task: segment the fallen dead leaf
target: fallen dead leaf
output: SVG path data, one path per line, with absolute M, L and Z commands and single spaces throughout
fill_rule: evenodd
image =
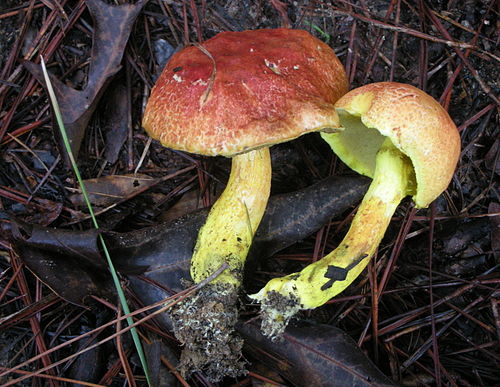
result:
M 141 0 L 134 4 L 111 5 L 99 0 L 86 0 L 86 4 L 94 20 L 94 34 L 87 86 L 82 90 L 77 90 L 66 85 L 51 75 L 50 77 L 60 108 L 63 120 L 69 139 L 73 154 L 78 155 L 82 140 L 88 123 L 106 87 L 116 73 L 120 70 L 123 53 L 135 20 L 147 0 Z M 45 86 L 44 80 L 40 65 L 30 62 L 25 62 L 25 66 L 37 79 L 41 84 Z M 54 131 L 60 152 L 64 157 L 66 164 L 70 165 L 59 131 Z
M 245 349 L 257 360 L 264 363 L 275 370 L 286 380 L 297 386 L 394 386 L 394 383 L 383 374 L 360 349 L 353 339 L 340 329 L 330 325 L 318 324 L 302 321 L 297 321 L 288 327 L 281 341 L 272 341 L 260 333 L 260 321 L 254 321 L 247 323 L 239 322 L 237 329 L 244 339 L 246 344 Z
M 205 209 L 185 216 L 174 221 L 126 233 L 102 232 L 117 270 L 130 277 L 132 287 L 146 305 L 165 297 L 165 291 L 177 292 L 183 289 L 182 278 L 189 278 L 189 263 L 199 230 L 205 220 L 209 210 Z M 39 227 L 13 221 L 13 245 L 23 261 L 39 278 L 59 295 L 71 302 L 82 305 L 90 294 L 110 299 L 114 293 L 105 261 L 101 254 L 97 231 L 72 231 Z M 338 215 L 360 200 L 368 184 L 368 179 L 360 177 L 343 177 L 339 178 L 329 178 L 303 190 L 271 197 L 266 211 L 249 254 L 249 261 L 264 259 L 316 231 L 332 217 Z M 140 274 L 149 281 L 147 282 L 135 277 Z M 159 289 L 153 282 L 161 284 Z
M 153 178 L 147 175 L 141 174 L 129 174 L 125 175 L 117 175 L 105 176 L 100 178 L 84 180 L 84 184 L 89 195 L 90 202 L 95 206 L 104 207 L 112 205 L 129 199 L 143 192 L 161 181 L 161 178 Z M 75 206 L 86 206 L 82 193 L 76 193 L 68 197 Z

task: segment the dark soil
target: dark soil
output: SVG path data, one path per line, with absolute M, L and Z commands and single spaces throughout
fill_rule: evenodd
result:
M 122 65 L 106 89 L 89 122 L 77 160 L 84 179 L 138 172 L 159 178 L 194 165 L 190 171 L 166 179 L 143 192 L 129 195 L 97 216 L 102 229 L 128 231 L 158 223 L 176 203 L 185 203 L 183 212 L 211 204 L 229 175 L 229 160 L 218 158 L 211 159 L 169 150 L 149 140 L 141 125 L 143 110 L 152 85 L 170 54 L 191 42 L 200 42 L 226 30 L 287 27 L 305 29 L 334 48 L 347 71 L 353 88 L 371 82 L 392 80 L 419 86 L 443 104 L 459 128 L 462 140 L 461 160 L 449 188 L 427 209 L 416 211 L 408 199 L 399 208 L 374 261 L 356 283 L 325 306 L 311 312 L 302 312 L 299 317 L 339 327 L 351 336 L 380 369 L 398 385 L 492 386 L 500 384 L 498 345 L 500 335 L 499 282 L 499 140 L 498 112 L 499 70 L 499 6 L 494 0 L 416 1 L 396 0 L 280 1 L 275 0 L 149 1 L 137 17 L 125 50 Z M 96 298 L 90 310 L 59 299 L 43 304 L 54 293 L 23 265 L 11 246 L 10 219 L 73 230 L 87 230 L 93 227 L 85 210 L 69 200 L 79 187 L 70 168 L 65 163 L 54 135 L 57 130 L 45 90 L 22 64 L 28 60 L 38 63 L 42 54 L 51 72 L 66 85 L 80 91 L 88 85 L 94 21 L 81 0 L 35 1 L 1 0 L 0 13 L 0 325 L 4 318 L 16 323 L 4 330 L 0 327 L 0 373 L 42 353 L 41 359 L 21 369 L 29 372 L 49 366 L 81 349 L 77 343 L 48 354 L 44 352 L 115 318 L 116 302 Z M 91 352 L 93 360 L 77 358 L 43 372 L 44 378 L 33 377 L 15 385 L 70 385 L 72 381 L 56 380 L 52 377 L 74 377 L 103 385 L 146 384 L 131 338 L 124 336 Z M 331 174 L 351 174 L 317 135 L 310 135 L 273 148 L 273 193 L 289 192 L 309 185 Z M 296 271 L 332 250 L 341 239 L 351 218 L 350 212 L 252 270 L 246 293 L 258 291 L 271 278 Z M 153 356 L 151 368 L 169 369 L 175 380 L 194 385 L 261 385 L 266 382 L 291 386 L 285 371 L 276 372 L 255 358 L 248 359 L 249 374 L 211 384 L 208 379 L 219 379 L 219 371 L 196 365 L 205 371 L 186 376 L 188 383 L 175 370 L 175 361 Z M 239 358 L 240 341 L 232 337 L 216 346 L 213 355 L 230 376 L 240 375 L 244 360 Z M 176 356 L 181 345 L 152 321 L 140 327 L 144 342 L 160 342 Z M 248 301 L 240 318 L 255 318 L 259 308 Z M 211 300 L 202 313 L 213 313 L 220 304 L 234 304 L 232 300 Z M 114 325 L 82 345 L 116 333 Z M 128 290 L 131 308 L 141 308 L 138 299 Z M 24 375 L 13 372 L 0 379 L 2 383 Z M 186 192 L 194 193 L 196 200 L 182 201 Z M 126 109 L 114 114 L 109 107 L 119 105 Z M 183 367 L 190 370 L 194 365 L 183 359 Z M 189 341 L 191 327 L 181 333 Z M 118 0 L 107 3 L 124 4 L 128 1 Z M 181 307 L 179 314 L 191 313 Z M 224 316 L 232 323 L 235 316 Z M 123 92 L 111 93 L 121 86 Z

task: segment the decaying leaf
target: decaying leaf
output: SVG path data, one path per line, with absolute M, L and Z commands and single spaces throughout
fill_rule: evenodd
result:
M 102 94 L 114 75 L 120 70 L 123 53 L 134 22 L 146 1 L 141 0 L 134 4 L 110 5 L 100 0 L 85 0 L 86 4 L 94 20 L 94 32 L 87 86 L 82 90 L 76 90 L 66 85 L 53 76 L 49 76 L 54 88 L 70 143 L 73 154 L 77 155 L 88 123 L 97 105 Z M 43 75 L 40 66 L 31 62 L 25 62 L 26 68 L 44 85 Z M 62 140 L 59 135 L 59 131 L 55 131 L 58 142 L 60 153 L 65 156 L 65 160 L 68 164 L 68 161 Z
M 157 183 L 162 179 L 158 179 L 142 174 L 128 174 L 126 175 L 116 175 L 106 176 L 94 179 L 85 180 L 84 184 L 89 195 L 90 202 L 95 206 L 106 207 L 129 199 L 146 190 Z M 72 203 L 76 206 L 85 206 L 83 195 L 80 192 L 69 197 Z
M 487 219 L 478 218 L 458 225 L 452 228 L 445 229 L 442 236 L 440 236 L 440 243 L 442 243 L 442 251 L 449 256 L 458 254 L 472 245 L 472 244 L 488 235 L 489 229 L 489 225 Z
M 199 191 L 195 190 L 192 190 L 187 192 L 167 211 L 160 215 L 163 222 L 169 222 L 202 208 L 202 204 L 199 195 Z
M 167 360 L 173 367 L 177 367 L 178 363 L 178 354 L 173 353 L 171 349 L 160 340 L 155 340 L 150 343 L 145 345 L 145 353 L 150 371 L 152 383 L 153 386 L 177 386 L 177 380 L 173 374 L 165 367 L 162 366 L 162 361 Z
M 108 91 L 104 97 L 106 107 L 104 111 L 103 124 L 103 129 L 105 133 L 106 140 L 105 153 L 105 158 L 110 164 L 114 164 L 118 159 L 120 151 L 128 136 L 128 132 L 131 125 L 131 108 L 129 98 L 126 87 L 121 79 L 117 79 L 111 84 Z
M 12 231 L 13 243 L 17 252 L 25 263 L 38 278 L 56 293 L 65 299 L 75 304 L 84 305 L 88 296 L 94 295 L 109 299 L 114 296 L 115 290 L 110 280 L 106 263 L 101 256 L 98 246 L 97 231 L 93 230 L 77 232 L 48 228 L 12 221 L 13 227 Z
M 167 290 L 178 291 L 183 288 L 181 278 L 189 278 L 189 263 L 199 229 L 205 220 L 208 210 L 200 210 L 169 223 L 162 223 L 148 228 L 126 233 L 102 232 L 115 265 L 121 273 L 129 275 L 132 286 L 145 304 L 164 298 Z M 44 228 L 18 223 L 13 243 L 21 258 L 38 277 L 62 297 L 75 304 L 84 304 L 86 296 L 93 294 L 108 298 L 115 293 L 108 277 L 108 271 L 99 248 L 96 231 L 70 231 Z M 291 193 L 272 197 L 258 231 L 248 259 L 263 259 L 309 235 L 326 223 L 330 218 L 343 212 L 362 197 L 367 185 L 367 179 L 359 177 L 327 178 L 306 189 Z M 147 278 L 149 282 L 142 281 L 137 274 Z M 160 289 L 151 282 L 161 283 Z
M 83 380 L 89 382 L 98 383 L 100 379 L 105 372 L 105 366 L 110 355 L 110 349 L 108 345 L 99 345 L 80 354 L 71 365 L 68 370 L 67 376 L 75 380 Z M 81 350 L 88 346 L 93 345 L 105 336 L 101 331 L 100 335 L 84 339 L 79 343 L 78 350 Z M 79 333 L 83 334 L 87 332 L 90 328 L 86 327 Z M 72 386 L 76 387 L 78 384 L 73 384 Z
M 274 342 L 263 336 L 260 330 L 260 320 L 247 323 L 240 322 L 236 328 L 245 340 L 247 352 L 254 358 L 274 369 L 285 379 L 297 386 L 344 386 L 348 387 L 387 386 L 395 385 L 384 375 L 380 371 L 360 349 L 354 341 L 343 331 L 330 325 L 316 324 L 300 321 L 296 322 L 288 327 L 282 341 Z
M 246 339 L 250 353 L 273 368 L 285 379 L 296 385 L 388 386 L 392 384 L 369 360 L 348 336 L 334 327 L 323 325 L 292 326 L 287 331 L 284 341 L 279 343 L 271 342 L 261 334 L 258 322 L 239 324 L 238 331 Z M 144 304 L 154 303 L 183 288 L 181 278 L 188 278 L 189 261 L 196 239 L 198 230 L 205 221 L 207 210 L 203 210 L 188 215 L 169 223 L 127 233 L 103 233 L 116 266 L 121 273 L 129 275 L 131 288 Z M 115 293 L 107 275 L 107 269 L 98 248 L 96 231 L 78 232 L 49 229 L 19 224 L 14 234 L 15 238 L 14 246 L 23 260 L 38 277 L 62 297 L 76 303 L 84 303 L 86 295 L 93 294 L 109 297 Z M 360 199 L 367 185 L 367 180 L 359 177 L 346 178 L 330 178 L 303 190 L 272 197 L 255 239 L 250 259 L 263 259 L 314 232 L 332 217 L 344 211 Z M 171 328 L 169 317 L 162 313 L 157 321 L 165 328 Z
M 63 208 L 63 204 L 59 202 L 55 202 L 47 199 L 37 198 L 31 202 L 26 203 L 23 208 L 22 219 L 26 222 L 32 224 L 37 224 L 43 226 L 48 226 L 53 222 L 59 217 L 61 213 Z
M 500 141 L 498 138 L 491 146 L 485 157 L 484 161 L 487 168 L 497 174 L 497 175 L 500 174 Z

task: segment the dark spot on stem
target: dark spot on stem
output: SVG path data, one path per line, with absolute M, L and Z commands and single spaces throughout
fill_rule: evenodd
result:
M 173 70 L 174 74 L 175 73 L 182 70 L 182 66 L 177 66 L 179 67 L 175 67 Z
M 334 282 L 339 281 L 344 281 L 346 278 L 350 270 L 356 266 L 364 259 L 369 256 L 367 254 L 363 254 L 354 260 L 351 264 L 344 268 L 332 265 L 329 265 L 325 274 L 325 277 L 329 279 L 321 288 L 322 291 L 325 291 L 333 286 Z

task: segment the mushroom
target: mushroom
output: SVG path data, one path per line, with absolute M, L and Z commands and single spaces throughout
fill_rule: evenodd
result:
M 348 232 L 338 247 L 320 260 L 305 267 L 302 271 L 270 280 L 260 292 L 251 297 L 261 302 L 263 319 L 262 330 L 267 336 L 276 337 L 282 333 L 291 317 L 300 309 L 312 309 L 320 306 L 349 286 L 364 269 L 375 252 L 384 235 L 392 216 L 402 199 L 411 194 L 417 208 L 425 208 L 446 189 L 451 179 L 458 160 L 460 149 L 460 138 L 457 128 L 445 110 L 431 96 L 410 85 L 389 82 L 371 84 L 352 90 L 336 102 L 335 107 L 344 130 L 338 133 L 321 135 L 342 161 L 357 172 L 372 178 L 372 182 L 359 207 Z
M 173 314 L 176 336 L 186 345 L 182 360 L 184 371 L 204 370 L 212 380 L 241 373 L 242 367 L 238 362 L 240 357 L 241 343 L 232 333 L 237 316 L 236 301 L 242 278 L 243 266 L 255 232 L 263 215 L 270 192 L 271 174 L 269 146 L 294 139 L 308 132 L 337 130 L 340 124 L 333 104 L 349 89 L 344 69 L 331 48 L 305 31 L 286 29 L 271 29 L 237 32 L 223 32 L 200 45 L 190 46 L 173 55 L 153 89 L 145 111 L 143 126 L 150 135 L 169 148 L 210 156 L 220 155 L 232 158 L 232 168 L 226 188 L 211 210 L 205 224 L 200 230 L 191 263 L 191 275 L 194 282 L 198 283 L 208 278 L 224 264 L 229 266 L 193 297 L 181 303 Z

